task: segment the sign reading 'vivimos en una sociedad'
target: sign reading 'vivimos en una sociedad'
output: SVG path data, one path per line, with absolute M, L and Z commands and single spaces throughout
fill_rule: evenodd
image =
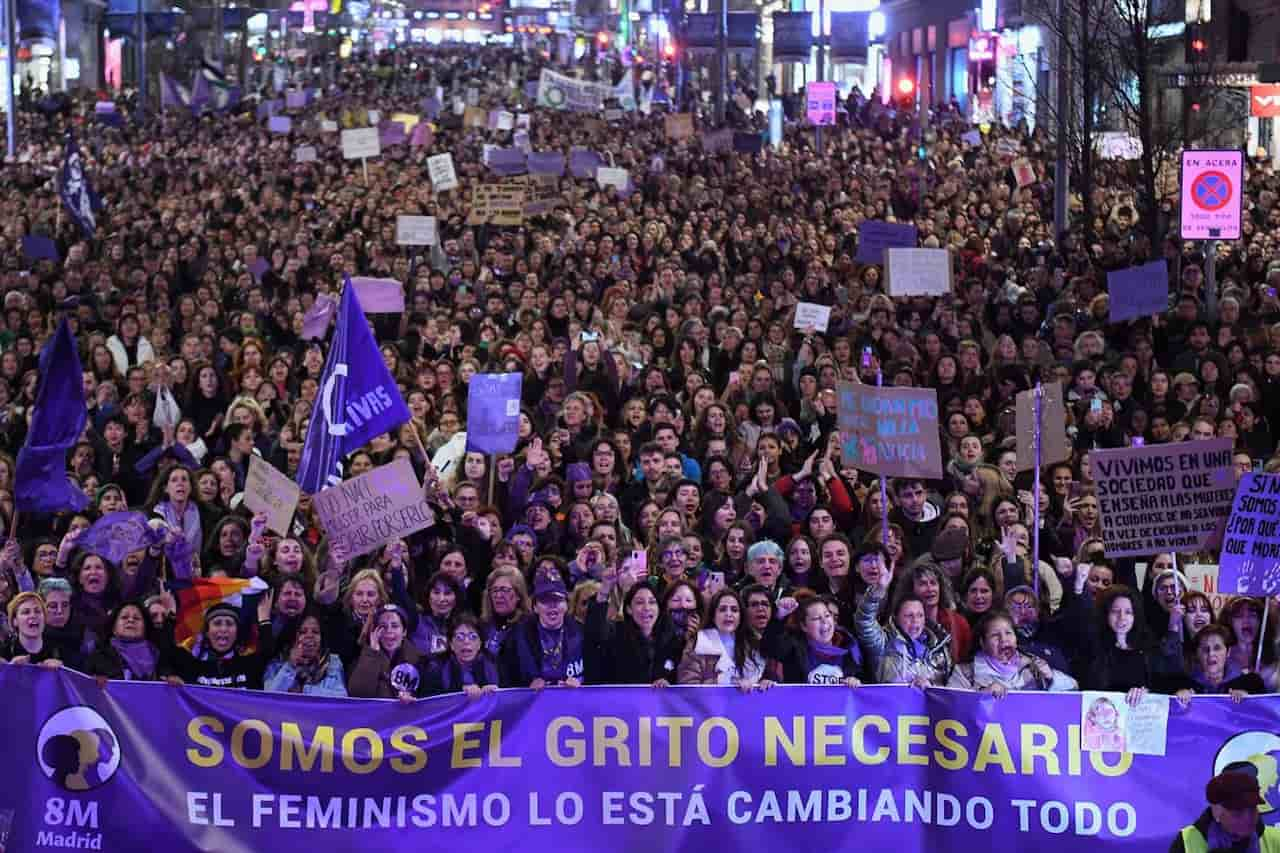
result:
M 1231 464 L 1232 440 L 1224 438 L 1155 446 L 1091 451 L 1090 462 L 1096 485 L 1106 555 L 1110 557 L 1151 555 L 1170 552 L 1195 551 L 1204 547 L 1230 512 L 1235 486 Z

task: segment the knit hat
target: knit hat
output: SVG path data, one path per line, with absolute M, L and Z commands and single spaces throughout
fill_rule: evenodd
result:
M 579 462 L 568 465 L 566 471 L 566 481 L 571 484 L 575 482 L 588 481 L 592 479 L 590 468 L 587 463 Z
M 226 616 L 232 618 L 239 625 L 241 618 L 239 610 L 232 605 L 225 602 L 220 602 L 210 607 L 204 614 L 203 621 L 206 628 L 214 618 L 221 616 Z
M 958 528 L 950 528 L 938 534 L 934 541 L 931 552 L 935 560 L 943 562 L 962 558 L 968 543 L 968 532 Z
M 1237 810 L 1262 805 L 1264 801 L 1260 794 L 1258 779 L 1245 771 L 1226 771 L 1214 777 L 1206 786 L 1206 799 L 1212 805 L 1220 805 L 1232 810 Z

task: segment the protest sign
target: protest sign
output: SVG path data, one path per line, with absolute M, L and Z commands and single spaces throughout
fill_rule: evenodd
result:
M 1272 595 L 1280 592 L 1280 474 L 1245 473 L 1239 483 L 1226 527 L 1219 565 L 1219 589 L 1228 594 Z
M 544 214 L 554 209 L 556 203 L 561 198 L 559 190 L 559 179 L 553 175 L 532 175 L 527 179 L 524 212 L 526 217 Z
M 817 126 L 834 126 L 836 122 L 836 83 L 828 81 L 812 81 L 806 87 L 806 115 L 810 124 Z
M 488 114 L 484 109 L 477 106 L 469 106 L 465 108 L 463 115 L 463 129 L 483 129 L 487 128 L 488 120 Z
M 1212 563 L 1202 563 L 1198 562 L 1182 563 L 1181 569 L 1186 577 L 1188 590 L 1200 592 L 1209 598 L 1214 613 L 1221 612 L 1223 606 L 1230 596 L 1222 591 L 1218 583 L 1219 577 L 1219 565 Z
M 313 498 L 313 504 L 322 527 L 329 537 L 331 550 L 346 560 L 371 552 L 392 541 L 404 538 L 435 523 L 434 513 L 426 502 L 421 486 L 408 459 L 401 457 L 390 463 L 316 493 Z
M 1108 557 L 1139 556 L 1170 552 L 1196 551 L 1204 547 L 1229 512 L 1235 488 L 1231 465 L 1231 439 L 1220 439 L 1138 447 L 1091 450 L 1090 457 L 1102 521 L 1104 548 Z
M 517 443 L 522 385 L 522 375 L 518 373 L 505 374 L 475 374 L 468 384 L 467 399 L 467 450 L 489 454 L 512 453 Z
M 885 251 L 886 259 L 886 281 L 888 294 L 897 297 L 914 295 L 947 296 L 952 290 L 952 267 L 949 249 L 890 248 Z
M 527 156 L 523 150 L 515 147 L 508 148 L 493 146 L 487 150 L 484 161 L 490 170 L 501 176 L 512 176 L 527 173 Z
M 480 91 L 478 87 L 474 86 L 468 86 L 465 92 L 465 103 L 469 106 L 474 106 L 478 105 L 480 97 Z
M 529 152 L 527 159 L 527 169 L 531 175 L 547 175 L 559 177 L 564 175 L 565 169 L 565 156 L 559 152 Z
M 1168 263 L 1164 258 L 1140 266 L 1109 272 L 1107 276 L 1110 310 L 1110 322 L 1116 323 L 1163 313 L 1168 309 L 1169 296 Z
M 479 184 L 472 189 L 471 208 L 467 221 L 470 225 L 489 224 L 503 226 L 517 226 L 523 223 L 525 195 L 525 187 L 521 184 Z
M 841 382 L 838 389 L 838 426 L 840 430 L 844 463 L 858 469 L 888 476 L 917 476 L 929 479 L 942 477 L 942 469 L 936 389 L 885 388 L 869 385 Z
M 391 120 L 402 125 L 407 133 L 414 130 L 421 120 L 419 116 L 408 113 L 396 113 L 392 115 Z
M 301 109 L 305 107 L 307 103 L 307 95 L 306 91 L 290 90 L 285 95 L 285 104 L 287 109 Z
M 292 119 L 287 116 L 271 116 L 268 121 L 268 129 L 271 133 L 280 134 L 289 134 L 292 130 Z
M 963 133 L 960 138 L 962 142 L 971 147 L 979 147 L 982 143 L 982 136 L 979 130 L 974 129 Z
M 615 108 L 604 109 L 603 116 L 607 123 L 611 123 L 621 121 L 625 115 L 623 110 Z
M 884 250 L 891 248 L 914 248 L 917 244 L 917 230 L 914 224 L 891 223 L 877 220 L 869 220 L 862 223 L 858 229 L 858 247 L 856 260 L 860 263 L 869 264 L 884 264 Z
M 1145 695 L 1136 705 L 1130 706 L 1126 700 L 1126 694 L 1118 692 L 1084 691 L 1080 694 L 1080 727 L 1081 749 L 1088 751 L 1164 756 L 1166 751 L 1170 696 L 1152 693 Z
M 315 146 L 300 146 L 295 149 L 295 162 L 300 163 L 315 162 L 317 159 L 317 151 Z
M 381 148 L 378 131 L 376 127 L 343 130 L 340 135 L 343 154 L 344 159 L 363 159 L 380 156 Z
M 1026 158 L 1018 158 L 1012 165 L 1016 183 L 1019 188 L 1025 187 L 1035 183 L 1036 179 L 1035 171 L 1031 161 Z
M 703 150 L 707 153 L 715 153 L 732 150 L 733 146 L 733 129 L 725 128 L 717 131 L 705 132 L 701 135 L 701 142 Z
M 1066 415 L 1061 383 L 1054 382 L 1042 385 L 1041 418 L 1041 452 L 1040 461 L 1042 467 L 1066 460 L 1070 454 L 1070 447 L 1066 433 Z M 1034 436 L 1035 418 L 1034 400 L 1035 390 L 1029 389 L 1018 394 L 1015 401 L 1016 413 L 1016 450 L 1018 471 L 1032 470 L 1035 466 Z
M 456 189 L 459 185 L 451 153 L 446 152 L 428 157 L 427 162 L 429 177 L 434 191 L 441 192 Z
M 595 179 L 596 170 L 606 163 L 597 151 L 579 147 L 571 147 L 569 158 L 569 171 L 575 178 L 584 179 Z
M 437 241 L 437 221 L 435 216 L 399 215 L 396 221 L 396 245 L 423 246 L 435 245 Z
M 47 260 L 56 262 L 60 259 L 57 246 L 53 239 L 44 235 L 24 235 L 21 242 L 23 255 L 30 261 Z
M 667 114 L 664 118 L 664 131 L 666 139 L 677 141 L 688 139 L 692 137 L 694 133 L 693 115 L 688 113 Z
M 371 126 L 375 127 L 381 122 L 381 111 L 371 109 L 366 111 L 366 114 L 368 122 Z
M 540 73 L 536 98 L 537 106 L 551 109 L 584 112 L 598 112 L 603 108 L 604 100 L 612 95 L 612 87 L 602 83 L 577 79 L 544 68 Z
M 622 192 L 626 190 L 629 180 L 629 173 L 627 169 L 600 166 L 596 171 L 596 181 L 601 188 L 614 187 L 617 191 Z
M 321 132 L 328 133 L 337 132 L 339 128 L 336 121 L 325 119 L 320 120 L 320 128 Z
M 406 142 L 407 138 L 406 132 L 404 126 L 400 123 L 395 121 L 387 120 L 379 123 L 378 128 L 380 146 L 384 147 L 388 147 Z
M 794 323 L 794 328 L 801 329 L 812 327 L 815 331 L 825 333 L 828 329 L 832 308 L 828 306 L 805 302 L 799 302 L 796 307 Z
M 513 113 L 503 110 L 497 110 L 496 115 L 495 128 L 498 130 L 514 130 L 515 117 Z
M 283 536 L 290 535 L 292 519 L 300 496 L 300 488 L 291 478 L 282 473 L 260 456 L 251 455 L 245 482 L 243 503 L 254 514 L 260 513 L 266 516 L 267 528 Z
M 393 279 L 365 277 L 351 277 L 351 284 L 355 287 L 358 300 L 364 313 L 400 313 L 404 311 L 405 301 L 403 286 L 400 282 Z

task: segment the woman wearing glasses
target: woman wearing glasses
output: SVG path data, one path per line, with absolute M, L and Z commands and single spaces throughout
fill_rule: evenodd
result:
M 448 649 L 442 664 L 427 677 L 424 691 L 429 695 L 436 695 L 461 692 L 471 699 L 494 692 L 498 689 L 499 676 L 496 661 L 486 650 L 483 643 L 484 627 L 479 619 L 466 611 L 454 614 L 448 630 Z

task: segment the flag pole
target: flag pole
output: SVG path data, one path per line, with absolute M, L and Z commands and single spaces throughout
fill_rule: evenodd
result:
M 879 477 L 880 496 L 882 511 L 881 528 L 882 538 L 881 543 L 887 552 L 889 535 L 889 514 L 887 494 L 887 476 L 882 472 Z M 882 366 L 877 363 L 876 378 L 877 388 L 883 388 L 883 375 Z
M 1034 420 L 1033 424 L 1034 472 L 1032 515 L 1032 570 L 1034 592 L 1038 600 L 1040 583 L 1039 571 L 1040 519 L 1040 500 L 1039 496 L 1041 475 L 1043 384 L 1037 383 L 1034 393 Z
M 494 505 L 495 482 L 497 458 L 497 454 L 488 454 L 488 463 L 488 498 L 487 503 L 490 507 Z
M 7 95 L 5 100 L 7 155 L 10 160 L 16 157 L 16 100 L 14 92 L 15 87 L 17 49 L 16 0 L 4 0 L 3 7 L 6 55 L 6 70 L 4 83 L 7 87 Z
M 1259 631 L 1258 644 L 1254 668 L 1255 672 L 1260 671 L 1263 652 L 1266 640 L 1266 633 L 1269 609 L 1269 602 L 1267 596 L 1262 596 L 1263 614 L 1261 621 L 1261 626 Z

